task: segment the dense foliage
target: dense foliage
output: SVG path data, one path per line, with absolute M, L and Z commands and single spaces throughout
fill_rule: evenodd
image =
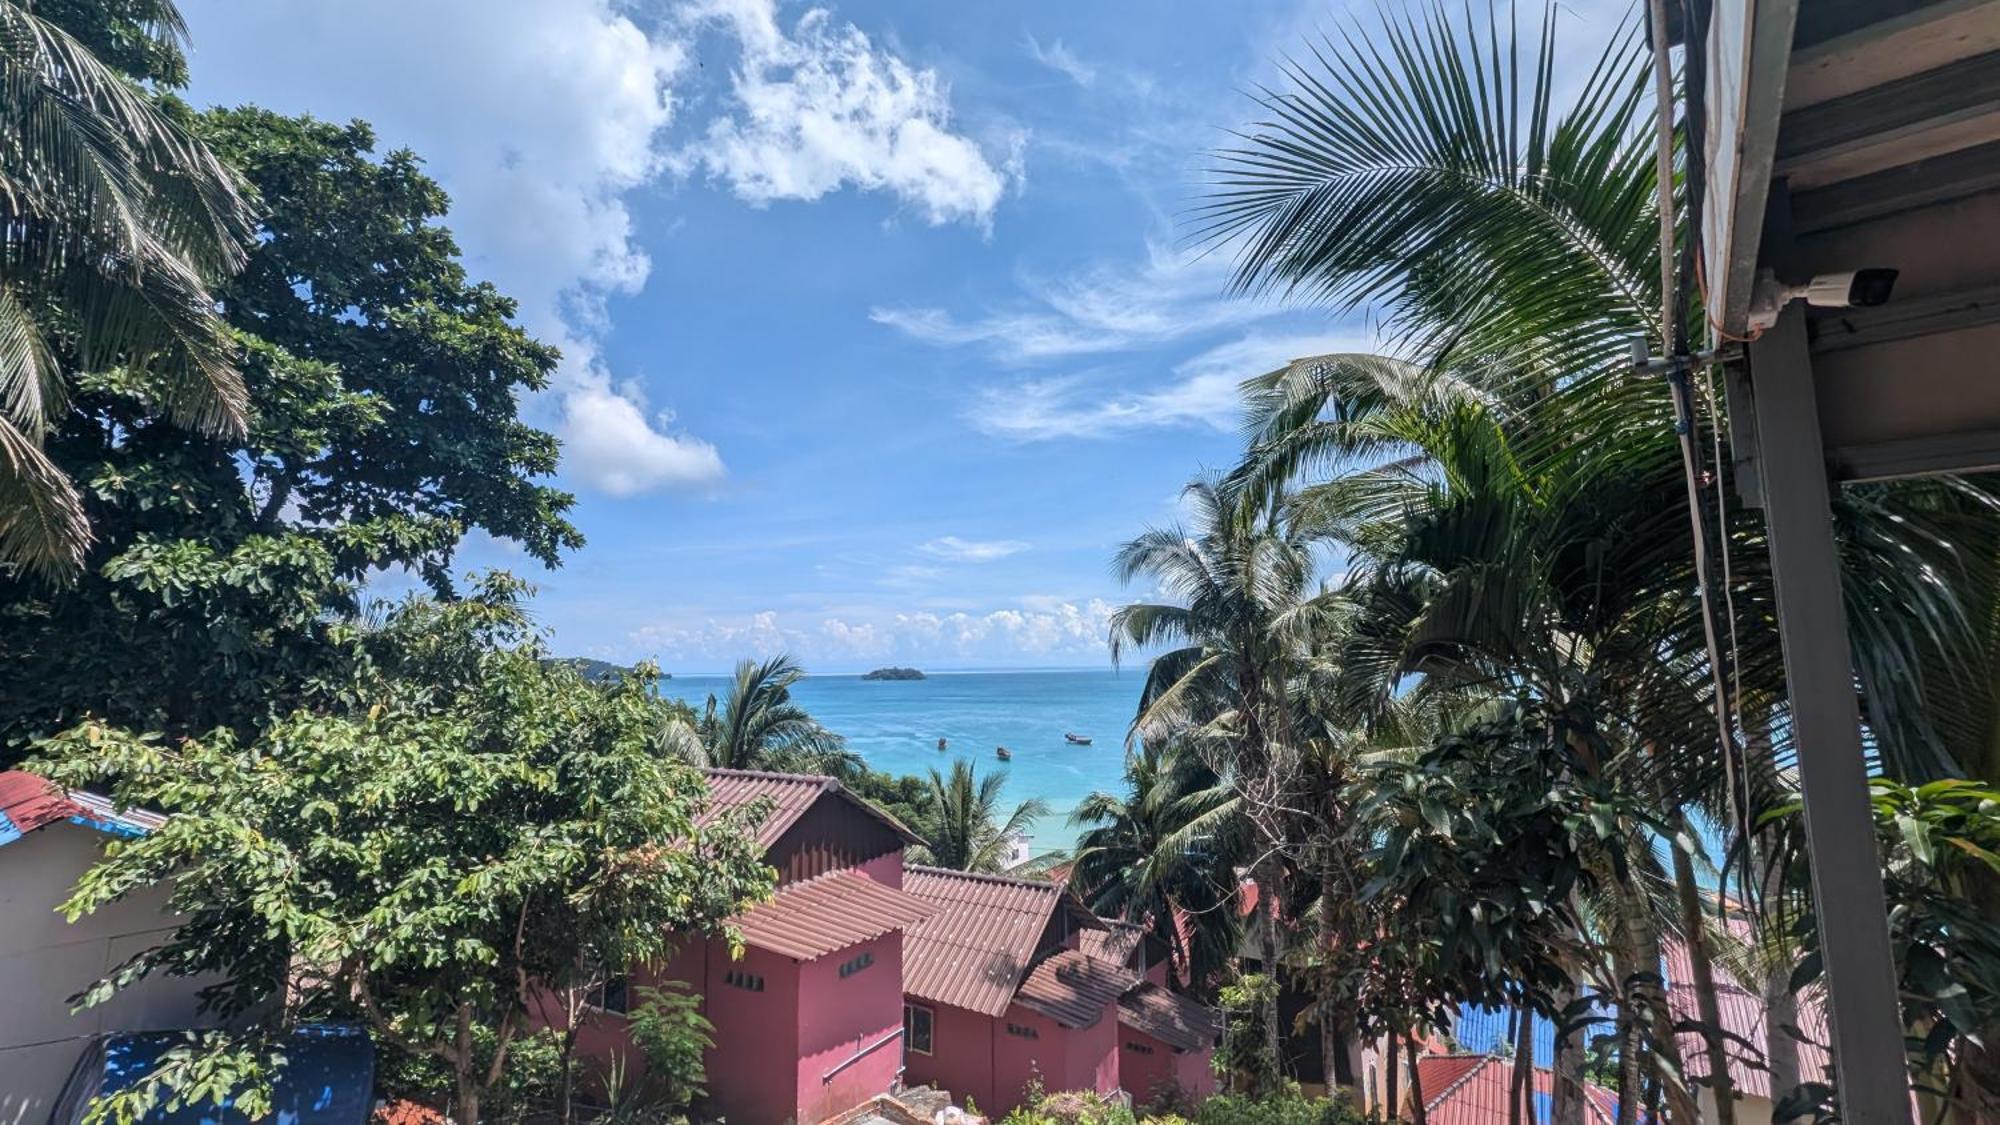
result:
M 519 395 L 543 386 L 556 354 L 512 325 L 513 304 L 486 285 L 468 281 L 442 218 L 447 200 L 408 151 L 375 158 L 370 130 L 245 109 L 212 112 L 197 130 L 247 177 L 263 210 L 258 243 L 242 273 L 220 291 L 247 395 L 247 431 L 200 441 L 155 419 L 163 377 L 133 368 L 86 369 L 48 430 L 48 454 L 80 484 L 96 539 L 81 575 L 63 587 L 0 574 L 0 678 L 14 688 L 0 697 L 0 757 L 86 716 L 177 737 L 225 726 L 240 736 L 304 700 L 313 682 L 348 662 L 330 623 L 357 610 L 359 583 L 380 570 L 407 569 L 447 594 L 455 548 L 472 529 L 521 542 L 532 557 L 551 565 L 581 538 L 562 516 L 572 498 L 534 481 L 556 467 L 555 440 L 518 420 Z
M 129 889 L 172 878 L 172 907 L 186 917 L 166 944 L 138 955 L 84 997 L 93 1004 L 148 974 L 220 975 L 202 994 L 220 1012 L 247 1012 L 284 997 L 283 1019 L 334 1016 L 361 1019 L 389 1045 L 440 1059 L 452 1075 L 459 1114 L 476 1120 L 480 1098 L 506 1074 L 510 1042 L 527 1030 L 534 997 L 605 967 L 662 960 L 678 936 L 709 931 L 771 886 L 757 848 L 729 817 L 704 830 L 693 824 L 707 793 L 698 774 L 655 753 L 659 706 L 644 677 L 605 687 L 545 660 L 520 611 L 516 586 L 495 578 L 456 603 L 408 602 L 357 642 L 374 657 L 369 671 L 342 692 L 339 709 L 294 713 L 247 740 L 227 731 L 176 743 L 87 722 L 48 744 L 40 770 L 69 785 L 107 785 L 117 801 L 168 813 L 162 829 L 113 849 L 82 881 L 65 908 L 73 918 L 107 904 Z M 492 1036 L 488 1051 L 474 1050 L 474 1030 Z

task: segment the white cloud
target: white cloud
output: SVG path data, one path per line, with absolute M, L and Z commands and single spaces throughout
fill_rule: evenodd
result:
M 1021 363 L 1123 351 L 1137 346 L 1173 341 L 1278 315 L 1278 305 L 1225 296 L 1230 267 L 1218 254 L 1189 261 L 1162 243 L 1148 242 L 1146 256 L 1137 263 L 1101 266 L 1064 279 L 1025 281 L 1026 301 L 964 320 L 942 309 L 921 307 L 879 307 L 871 310 L 871 319 L 925 343 L 946 347 L 977 346 L 1004 362 Z
M 1027 52 L 1036 62 L 1067 77 L 1078 86 L 1087 88 L 1095 84 L 1097 77 L 1096 68 L 1085 62 L 1059 38 L 1045 45 L 1030 34 L 1026 40 Z
M 955 536 L 944 536 L 919 545 L 917 549 L 926 554 L 951 561 L 978 563 L 997 560 L 1029 549 L 1030 544 L 1017 540 L 968 540 Z
M 519 301 L 521 319 L 531 332 L 562 349 L 563 360 L 553 383 L 568 473 L 580 483 L 618 493 L 710 483 L 722 474 L 722 461 L 712 445 L 666 431 L 629 384 L 616 382 L 602 359 L 606 296 L 640 290 L 651 270 L 623 197 L 665 171 L 665 131 L 675 111 L 671 85 L 686 67 L 682 45 L 643 33 L 612 0 L 348 0 L 339 4 L 281 0 L 245 5 L 216 0 L 188 0 L 183 6 L 193 28 L 197 98 L 228 103 L 247 101 L 336 120 L 360 117 L 375 124 L 384 148 L 411 146 L 453 197 L 449 222 L 466 254 L 470 272 Z
M 982 431 L 1022 441 L 1108 436 L 1145 428 L 1200 425 L 1226 431 L 1237 424 L 1241 411 L 1240 386 L 1245 379 L 1268 372 L 1298 357 L 1341 351 L 1367 350 L 1360 340 L 1319 335 L 1268 335 L 1255 332 L 1209 349 L 1175 365 L 1172 380 L 1154 389 L 1120 389 L 1103 387 L 1102 381 L 1078 376 L 1030 379 L 1004 386 L 984 388 L 967 418 Z
M 934 225 L 965 220 L 985 228 L 1011 183 L 1020 180 L 1023 135 L 1014 132 L 999 138 L 997 157 L 953 127 L 949 92 L 935 69 L 915 67 L 888 50 L 880 49 L 854 24 L 836 23 L 828 9 L 811 8 L 787 31 L 778 23 L 774 0 L 710 0 L 687 13 L 695 22 L 720 22 L 732 29 L 742 48 L 742 61 L 732 77 L 734 106 L 682 155 L 682 162 L 728 184 L 738 197 L 758 205 L 777 200 L 813 200 L 847 186 L 890 192 Z
M 810 668 L 837 669 L 890 658 L 922 662 L 953 661 L 996 663 L 1060 660 L 1091 662 L 1105 659 L 1107 631 L 1114 605 L 1101 598 L 1057 600 L 1031 599 L 1036 605 L 975 612 L 907 612 L 862 616 L 853 611 L 782 613 L 771 609 L 742 616 L 650 624 L 630 632 L 620 658 L 657 657 L 668 667 L 720 669 L 746 657 L 763 658 L 779 652 L 793 653 Z

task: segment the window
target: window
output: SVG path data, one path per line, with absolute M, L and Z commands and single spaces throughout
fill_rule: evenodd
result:
M 865 952 L 839 966 L 838 975 L 842 978 L 846 978 L 871 966 L 874 962 L 872 952 Z
M 624 1015 L 629 1012 L 629 978 L 623 972 L 609 975 L 604 982 L 591 990 L 585 1001 L 587 1005 L 608 1013 Z
M 906 1003 L 904 1007 L 904 1026 L 907 1049 L 918 1054 L 929 1055 L 933 1053 L 934 1010 L 922 1005 Z
M 1039 1039 L 1039 1033 L 1034 1027 L 1009 1022 L 1005 1025 L 1007 1033 L 1025 1039 Z
M 1148 1045 L 1134 1041 L 1127 1041 L 1125 1044 L 1126 1049 L 1142 1055 L 1151 1055 L 1155 1053 L 1154 1048 Z
M 725 973 L 724 981 L 727 985 L 748 991 L 761 992 L 765 991 L 765 980 L 761 975 L 753 974 L 738 970 L 730 970 Z

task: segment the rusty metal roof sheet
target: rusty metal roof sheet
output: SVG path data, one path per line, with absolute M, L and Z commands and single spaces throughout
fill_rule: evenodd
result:
M 1446 1055 L 1423 1057 L 1417 1064 L 1426 1103 L 1426 1119 L 1434 1125 L 1504 1125 L 1510 1118 L 1508 1108 L 1511 1098 L 1514 1063 L 1491 1055 Z M 1585 1087 L 1585 1119 L 1593 1125 L 1612 1125 L 1618 1115 L 1616 1094 L 1589 1082 Z M 1554 1080 L 1553 1072 L 1547 1067 L 1536 1067 L 1533 1076 L 1536 1121 L 1547 1121 Z
M 1117 1005 L 1122 995 L 1143 981 L 1139 975 L 1117 965 L 1090 957 L 1079 950 L 1064 949 L 1036 962 L 1014 995 L 1014 1001 L 1071 1029 L 1092 1027 Z
M 763 798 L 769 798 L 772 806 L 753 835 L 757 843 L 766 850 L 779 841 L 795 822 L 824 795 L 837 795 L 888 827 L 908 843 L 921 843 L 921 839 L 894 817 L 840 784 L 837 780 L 825 776 L 746 770 L 708 769 L 703 771 L 710 788 L 710 806 L 696 821 L 702 827 L 713 823 L 726 811 L 741 808 Z
M 772 898 L 733 920 L 749 945 L 798 960 L 810 960 L 908 927 L 935 912 L 935 908 L 917 898 L 845 869 L 783 887 Z
M 1101 925 L 1065 886 L 1048 882 L 967 873 L 920 866 L 906 867 L 904 890 L 937 908 L 936 914 L 908 928 L 904 954 L 904 992 L 918 998 L 996 1016 L 1005 1012 L 1030 967 L 1041 937 L 1057 909 L 1071 910 L 1087 927 Z
M 67 790 L 39 776 L 23 771 L 0 771 L 0 846 L 48 824 L 67 821 L 115 835 L 134 836 L 155 830 L 166 821 L 160 814 L 119 809 L 106 797 L 80 790 Z
M 1223 1018 L 1219 1011 L 1155 984 L 1145 982 L 1125 993 L 1119 1000 L 1120 1022 L 1180 1050 L 1191 1051 L 1213 1046 L 1223 1032 Z

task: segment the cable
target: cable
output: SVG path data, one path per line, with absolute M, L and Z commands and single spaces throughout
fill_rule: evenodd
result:
M 1734 705 L 1717 630 L 1709 552 L 1709 528 L 1702 496 L 1703 482 L 1702 453 L 1697 434 L 1698 424 L 1688 374 L 1690 364 L 1686 338 L 1686 286 L 1681 283 L 1694 269 L 1677 270 L 1675 247 L 1676 216 L 1673 197 L 1674 105 L 1672 66 L 1663 0 L 1649 0 L 1650 32 L 1654 61 L 1656 156 L 1656 191 L 1658 199 L 1662 287 L 1661 333 L 1689 507 L 1694 563 L 1705 648 L 1711 677 L 1712 709 L 1724 765 L 1727 810 L 1741 839 L 1749 839 L 1748 812 L 1738 794 L 1739 779 L 1746 778 L 1734 733 Z M 1691 174 L 1688 185 L 1690 216 L 1689 251 L 1691 260 L 1699 213 L 1699 179 Z M 1702 126 L 1688 114 L 1690 172 L 1699 172 L 1701 156 L 1697 151 Z M 1691 66 L 1697 70 L 1694 28 L 1688 28 Z M 1751 889 L 1746 865 L 1741 881 L 1747 902 Z M 1727 862 L 1721 875 L 1726 898 Z

